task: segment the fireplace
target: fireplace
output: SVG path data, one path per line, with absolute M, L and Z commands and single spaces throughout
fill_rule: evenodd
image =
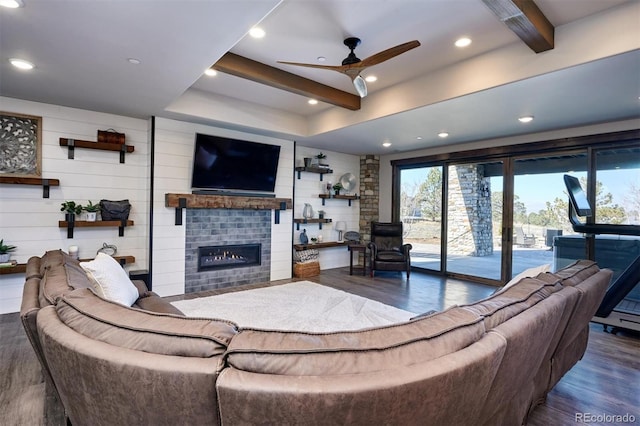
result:
M 185 255 L 185 268 L 184 273 L 185 293 L 199 292 L 270 281 L 271 261 L 271 211 L 267 210 L 214 208 L 210 209 L 186 209 Z M 218 259 L 225 251 L 252 244 L 257 253 L 237 253 Z M 253 255 L 252 267 L 238 256 L 245 258 Z M 200 248 L 206 248 L 202 253 L 204 261 L 201 257 Z M 220 267 L 208 268 L 210 263 Z M 222 253 L 211 250 L 221 248 Z M 204 270 L 201 266 L 208 266 Z
M 228 245 L 222 245 L 198 247 L 198 272 L 223 269 L 238 268 L 261 265 L 261 244 L 248 244 Z

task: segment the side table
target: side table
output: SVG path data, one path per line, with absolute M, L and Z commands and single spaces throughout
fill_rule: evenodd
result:
M 353 263 L 354 252 L 359 257 L 359 253 L 363 253 L 363 264 L 360 268 L 356 266 L 356 269 L 362 269 L 362 275 L 365 276 L 366 274 L 366 269 L 367 247 L 365 244 L 357 243 L 352 243 L 347 246 L 350 253 L 350 267 L 349 271 L 350 275 L 353 275 L 354 266 Z

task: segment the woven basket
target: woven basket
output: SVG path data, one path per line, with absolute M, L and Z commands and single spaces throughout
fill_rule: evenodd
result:
M 299 263 L 294 264 L 294 276 L 298 278 L 303 278 L 320 275 L 320 267 L 319 262 L 315 262 Z

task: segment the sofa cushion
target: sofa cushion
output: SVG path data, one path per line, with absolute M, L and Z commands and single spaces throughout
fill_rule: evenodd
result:
M 80 266 L 78 261 L 60 250 L 46 252 L 41 259 L 40 265 L 42 273 L 42 279 L 40 284 L 39 301 L 41 307 L 56 303 L 58 298 L 74 289 L 83 288 L 92 288 L 91 282 L 84 271 Z
M 136 302 L 133 306 L 141 309 L 158 313 L 164 313 L 177 315 L 184 316 L 184 313 L 170 303 L 163 299 L 155 293 L 147 290 Z
M 533 278 L 528 277 L 522 279 L 517 283 L 498 292 L 485 299 L 479 301 L 468 305 L 464 305 L 463 308 L 485 318 L 485 326 L 487 330 L 491 330 L 505 321 L 517 315 L 552 294 L 563 288 L 557 279 L 553 282 L 546 282 Z
M 118 346 L 158 354 L 207 358 L 222 354 L 237 331 L 236 324 L 221 320 L 185 317 L 151 312 L 132 308 L 101 298 L 89 289 L 81 289 L 70 292 L 61 298 L 55 308 L 62 322 L 84 336 Z
M 353 331 L 326 333 L 317 333 L 243 329 L 232 340 L 228 349 L 227 363 L 240 370 L 269 374 L 302 375 L 354 374 L 394 369 L 400 365 L 409 365 L 431 360 L 464 348 L 477 341 L 485 332 L 481 317 L 469 311 L 454 307 L 437 314 L 405 323 Z
M 581 283 L 591 276 L 596 274 L 600 270 L 596 263 L 596 262 L 588 260 L 579 260 L 554 273 L 541 274 L 538 278 L 546 282 L 550 282 L 554 280 L 559 280 L 563 286 L 574 286 Z
M 550 271 L 550 264 L 544 264 L 539 266 L 538 266 L 527 269 L 518 274 L 509 281 L 503 288 L 504 289 L 510 287 L 520 281 L 521 279 L 529 277 L 536 278 L 539 274 Z

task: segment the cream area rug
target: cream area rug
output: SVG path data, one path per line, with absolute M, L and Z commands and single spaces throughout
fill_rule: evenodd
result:
M 252 328 L 278 330 L 289 330 L 313 332 L 323 332 L 355 330 L 407 321 L 416 314 L 339 290 L 307 281 L 293 283 L 229 293 L 208 297 L 172 302 L 172 304 L 188 316 L 224 319 L 232 321 L 244 328 Z

